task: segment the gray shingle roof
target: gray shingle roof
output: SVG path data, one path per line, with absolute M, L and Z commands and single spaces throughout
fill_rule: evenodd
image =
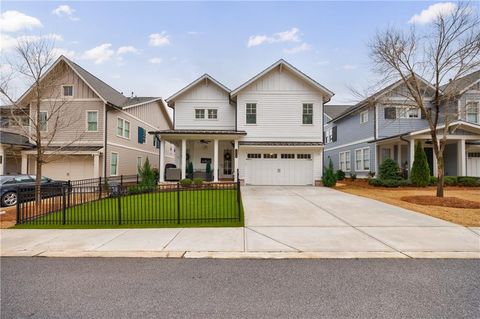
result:
M 134 97 L 132 98 L 127 98 L 121 106 L 124 107 L 126 107 L 138 104 L 156 100 L 160 99 L 160 97 Z
M 465 89 L 476 81 L 480 79 L 480 70 L 473 72 L 457 79 L 454 81 L 441 86 L 441 89 L 444 90 L 449 86 L 451 87 L 455 90 L 459 92 L 463 91 Z
M 34 147 L 34 145 L 30 143 L 28 138 L 20 134 L 8 132 L 0 131 L 0 143 L 2 144 L 17 145 L 19 146 Z
M 217 135 L 244 135 L 248 134 L 244 131 L 228 130 L 205 130 L 197 129 L 199 130 L 191 129 L 171 129 L 169 130 L 151 131 L 150 134 L 165 134 L 169 135 L 184 134 L 196 134 Z
M 333 119 L 337 117 L 355 105 L 324 105 L 324 111 L 328 117 L 329 116 L 332 120 Z

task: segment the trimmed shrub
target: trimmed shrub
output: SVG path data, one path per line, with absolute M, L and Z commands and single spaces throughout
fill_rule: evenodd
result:
M 480 186 L 480 178 L 467 176 L 460 176 L 458 177 L 457 178 L 457 184 L 460 186 L 464 186 L 471 187 Z
M 337 180 L 344 180 L 345 178 L 345 172 L 339 169 L 338 171 L 337 169 L 336 176 Z
M 211 163 L 209 162 L 207 162 L 206 167 L 206 176 L 207 180 L 211 180 L 212 178 L 212 174 Z
M 194 167 L 193 169 L 193 164 L 194 163 L 190 162 L 187 164 L 186 171 L 187 176 L 192 177 L 193 177 Z
M 432 186 L 436 185 L 438 181 L 437 177 L 433 176 L 430 176 L 429 183 L 430 186 Z
M 149 162 L 148 156 L 145 161 L 141 167 L 138 167 L 140 179 L 139 187 L 144 190 L 153 189 L 157 183 L 157 176 L 156 176 L 154 171 Z
M 350 173 L 350 177 L 351 181 L 355 181 L 357 177 L 356 173 L 352 173 L 354 172 Z
M 334 187 L 336 184 L 337 179 L 333 169 L 333 164 L 331 159 L 330 159 L 328 167 L 325 171 L 322 178 L 323 185 L 327 187 Z
M 430 170 L 425 152 L 420 142 L 418 142 L 415 149 L 414 160 L 412 167 L 411 174 L 411 179 L 412 183 L 416 186 L 424 187 L 428 185 L 430 181 Z
M 400 169 L 398 163 L 391 159 L 386 159 L 381 165 L 379 171 L 379 178 L 383 180 L 397 180 L 401 179 L 400 174 Z
M 373 179 L 369 179 L 368 182 L 369 185 L 377 187 L 382 186 L 383 186 L 383 182 L 379 179 L 371 178 Z
M 201 186 L 203 184 L 204 180 L 203 178 L 198 177 L 193 179 L 193 184 L 196 186 Z
M 367 182 L 371 185 L 377 187 L 397 188 L 398 187 L 411 186 L 411 181 L 409 180 L 389 179 L 371 179 Z
M 457 177 L 455 176 L 445 176 L 444 179 L 444 184 L 448 186 L 456 186 L 458 184 Z
M 190 187 L 192 183 L 192 180 L 188 178 L 187 178 L 180 180 L 180 183 L 182 187 Z

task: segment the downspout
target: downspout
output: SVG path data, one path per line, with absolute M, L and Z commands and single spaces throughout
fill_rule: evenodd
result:
M 104 169 L 103 168 L 104 178 L 108 177 L 107 176 L 107 158 L 108 154 L 107 150 L 108 130 L 108 106 L 107 104 L 103 104 L 105 105 L 104 125 Z

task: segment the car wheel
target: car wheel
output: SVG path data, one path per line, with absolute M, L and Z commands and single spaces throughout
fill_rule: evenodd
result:
M 16 205 L 17 201 L 17 196 L 16 192 L 11 191 L 4 194 L 1 199 L 2 206 L 11 206 Z

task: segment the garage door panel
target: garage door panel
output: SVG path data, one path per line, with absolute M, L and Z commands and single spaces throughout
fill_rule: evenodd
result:
M 64 180 L 74 180 L 92 178 L 93 176 L 93 158 L 90 156 L 72 156 L 70 157 L 59 157 L 48 163 L 42 166 L 42 175 L 46 176 L 53 179 Z
M 468 155 L 467 160 L 467 175 L 470 176 L 480 177 L 480 152 L 470 152 L 466 155 Z

